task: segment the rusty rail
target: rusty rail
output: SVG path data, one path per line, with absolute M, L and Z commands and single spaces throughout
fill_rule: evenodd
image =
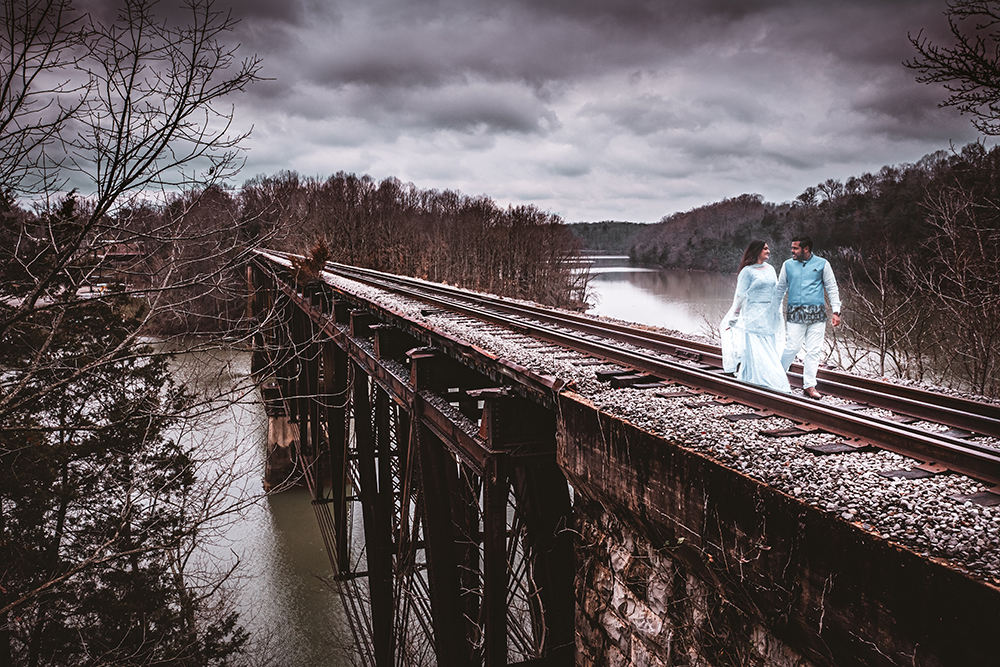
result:
M 454 287 L 429 283 L 415 279 L 331 263 L 336 272 L 356 280 L 364 281 L 366 277 L 396 284 L 437 296 L 461 299 L 512 315 L 532 319 L 552 325 L 575 329 L 581 332 L 701 363 L 712 368 L 722 368 L 721 351 L 717 346 L 667 335 L 663 333 L 617 323 L 599 321 L 583 316 L 505 300 L 497 297 L 476 294 Z M 1000 437 L 1000 404 L 992 404 L 895 384 L 838 371 L 820 368 L 818 388 L 827 394 L 869 406 L 889 410 L 898 414 L 929 421 L 987 436 Z M 795 380 L 801 387 L 801 365 L 796 363 L 790 368 Z
M 943 465 L 949 470 L 1000 486 L 1000 451 L 948 435 L 935 434 L 910 425 L 859 414 L 854 411 L 742 383 L 710 369 L 717 368 L 718 348 L 613 324 L 491 297 L 485 297 L 459 289 L 331 263 L 327 271 L 448 310 L 509 328 L 548 342 L 613 361 L 653 376 L 734 399 L 750 407 L 766 410 L 800 423 L 811 424 L 838 435 L 868 443 L 924 462 Z M 981 434 L 1000 436 L 1000 419 L 993 415 L 995 406 L 904 388 L 893 395 L 898 386 L 825 370 L 823 387 L 832 395 Z M 664 359 L 653 352 L 698 358 L 707 369 Z M 599 336 L 607 341 L 628 343 L 648 351 L 630 351 L 611 343 L 589 339 L 581 335 Z M 552 328 L 573 329 L 572 333 Z

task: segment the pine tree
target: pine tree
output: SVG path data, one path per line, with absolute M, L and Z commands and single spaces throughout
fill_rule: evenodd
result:
M 131 341 L 136 325 L 134 300 L 123 293 L 109 299 L 83 299 L 55 288 L 50 307 L 43 306 L 8 331 L 0 351 L 0 396 L 16 396 L 16 408 L 0 414 L 0 664 L 224 665 L 237 656 L 248 638 L 233 613 L 207 614 L 211 600 L 185 579 L 185 556 L 199 537 L 202 515 L 194 510 L 196 479 L 192 454 L 167 435 L 192 398 L 170 378 L 167 358 Z M 76 202 L 69 196 L 47 222 L 48 229 L 73 228 Z M 47 261 L 29 242 L 23 246 L 21 270 L 30 271 L 33 263 Z M 20 281 L 13 270 L 0 282 L 6 300 L 17 299 Z

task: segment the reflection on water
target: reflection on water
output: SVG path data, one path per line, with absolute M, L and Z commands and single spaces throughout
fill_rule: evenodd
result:
M 719 323 L 731 304 L 737 276 L 678 270 L 662 270 L 631 267 L 619 258 L 611 261 L 602 257 L 602 262 L 595 262 L 591 269 L 592 308 L 590 313 L 628 321 L 674 329 L 683 333 L 705 335 Z
M 248 518 L 243 531 L 249 557 L 248 568 L 259 572 L 244 590 L 253 598 L 253 629 L 269 640 L 280 665 L 317 665 L 346 666 L 351 664 L 346 623 L 339 598 L 329 582 L 331 568 L 310 503 L 309 493 L 304 489 L 293 489 L 265 498 Z
M 240 508 L 216 522 L 201 560 L 218 571 L 227 571 L 237 562 L 226 593 L 252 636 L 251 664 L 302 667 L 320 665 L 339 667 L 352 665 L 349 633 L 339 597 L 328 581 L 332 572 L 312 509 L 308 491 L 299 488 L 264 497 L 262 479 L 268 421 L 249 374 L 249 352 L 206 350 L 178 354 L 173 375 L 196 388 L 203 399 L 218 397 L 200 417 L 174 433 L 182 443 L 193 448 L 205 463 L 198 477 L 225 489 L 214 497 L 215 510 L 228 506 Z M 218 392 L 234 388 L 221 397 Z

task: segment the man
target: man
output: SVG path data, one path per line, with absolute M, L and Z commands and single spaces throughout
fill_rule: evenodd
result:
M 818 366 L 825 335 L 827 315 L 825 296 L 829 298 L 832 313 L 831 322 L 834 327 L 839 326 L 841 305 L 837 283 L 828 261 L 812 254 L 812 240 L 807 236 L 799 236 L 791 242 L 792 258 L 783 263 L 777 285 L 777 298 L 780 302 L 787 290 L 788 296 L 786 311 L 787 333 L 785 348 L 781 360 L 786 373 L 800 349 L 804 350 L 803 394 L 817 400 L 821 395 L 816 388 Z

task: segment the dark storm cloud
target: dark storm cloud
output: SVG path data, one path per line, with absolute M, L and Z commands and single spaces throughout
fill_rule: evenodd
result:
M 348 169 L 413 180 L 420 186 L 458 188 L 518 201 L 524 192 L 543 193 L 555 211 L 580 218 L 608 216 L 617 211 L 637 219 L 655 219 L 672 210 L 746 192 L 758 192 L 776 200 L 790 199 L 815 182 L 880 168 L 881 164 L 919 159 L 923 153 L 975 138 L 966 121 L 950 110 L 937 109 L 941 89 L 919 85 L 902 63 L 914 53 L 907 35 L 947 39 L 944 0 L 820 1 L 786 0 L 710 0 L 706 2 L 635 0 L 372 0 L 368 2 L 308 0 L 278 3 L 256 0 L 236 7 L 242 21 L 236 34 L 246 51 L 261 54 L 269 81 L 254 87 L 240 102 L 240 112 L 257 126 L 247 168 L 264 174 L 282 168 L 327 172 Z
M 899 16 L 900 3 L 711 2 L 702 4 L 646 2 L 382 2 L 341 4 L 320 15 L 310 9 L 288 13 L 301 21 L 298 27 L 304 41 L 292 47 L 283 33 L 287 26 L 272 24 L 270 16 L 250 13 L 246 17 L 247 31 L 260 33 L 252 42 L 272 60 L 290 59 L 282 73 L 317 86 L 359 85 L 389 88 L 442 86 L 474 76 L 487 81 L 519 81 L 535 88 L 627 67 L 669 69 L 673 58 L 699 49 L 737 47 L 752 38 L 752 32 L 767 27 L 759 48 L 791 54 L 800 49 L 833 54 L 833 63 L 869 62 L 895 67 L 910 54 L 905 29 L 919 30 L 934 3 L 928 3 Z M 892 39 L 885 39 L 886 24 L 892 25 Z M 334 13 L 340 21 L 326 23 Z M 915 16 L 912 27 L 905 16 Z
M 233 16 L 248 22 L 256 21 L 277 22 L 292 25 L 301 24 L 307 0 L 242 0 L 237 3 L 229 3 L 218 0 L 213 0 L 211 10 L 225 14 L 232 11 Z M 192 10 L 187 2 L 174 0 L 155 0 L 147 2 L 156 18 L 177 24 L 188 22 L 192 14 Z M 102 22 L 109 22 L 116 18 L 124 4 L 121 0 L 75 0 L 75 5 L 82 11 L 88 13 L 94 18 Z

